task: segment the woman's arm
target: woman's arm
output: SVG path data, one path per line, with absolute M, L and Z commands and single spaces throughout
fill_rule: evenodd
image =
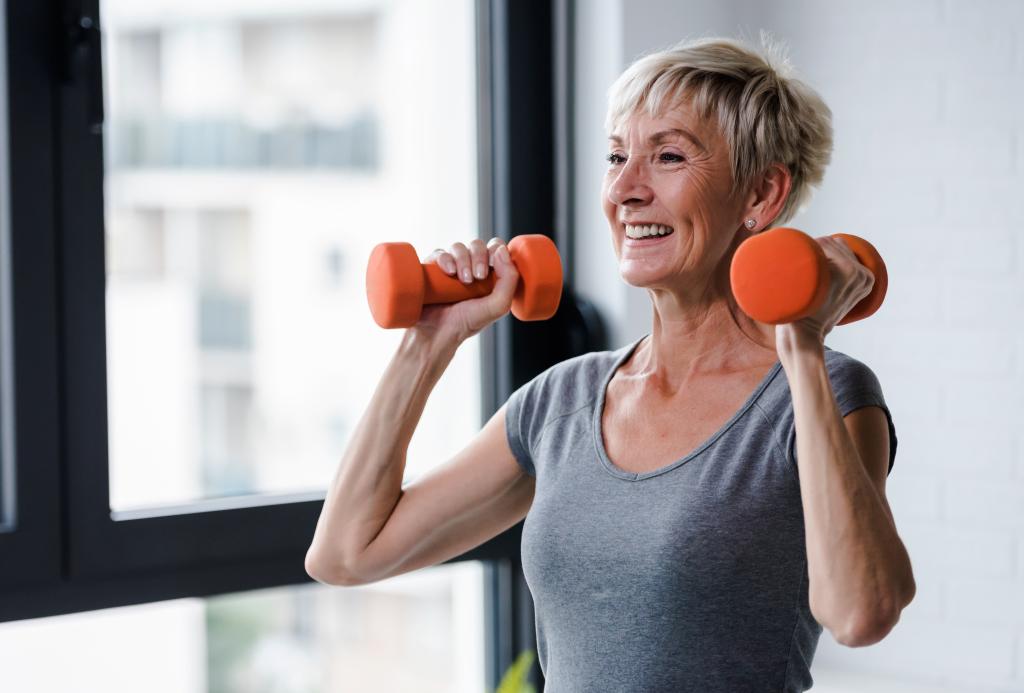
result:
M 519 468 L 504 436 L 504 412 L 503 408 L 456 458 L 403 491 L 402 483 L 408 446 L 431 392 L 452 359 L 460 344 L 509 311 L 519 276 L 501 239 L 493 238 L 486 247 L 481 239 L 473 239 L 468 247 L 454 243 L 451 256 L 439 250 L 427 257 L 455 276 L 475 266 L 477 278 L 485 277 L 491 264 L 498 280 L 489 295 L 456 303 L 426 306 L 417 325 L 406 330 L 347 446 L 328 491 L 305 562 L 307 574 L 324 583 L 349 585 L 370 582 L 447 559 L 480 543 L 523 518 L 532 499 L 533 480 Z M 463 281 L 473 281 L 467 273 Z
M 380 532 L 400 499 L 407 449 L 430 393 L 453 358 L 459 343 L 445 339 L 432 339 L 412 329 L 406 331 L 355 429 L 328 490 L 311 545 L 306 555 L 306 569 L 309 574 L 325 581 L 346 579 L 352 563 Z
M 775 325 L 776 348 L 789 381 L 794 410 L 798 470 L 804 515 L 809 583 L 809 602 L 815 618 L 832 632 L 838 642 L 850 646 L 864 646 L 880 641 L 898 621 L 902 610 L 913 599 L 916 589 L 909 556 L 899 536 L 885 498 L 884 484 L 889 458 L 887 421 L 870 407 L 841 416 L 825 363 L 824 338 L 871 290 L 875 279 L 845 243 L 836 237 L 816 238 L 827 258 L 831 277 L 829 294 L 816 314 L 792 323 Z
M 798 469 L 804 516 L 809 579 L 809 601 L 816 620 L 831 631 L 838 642 L 850 646 L 870 645 L 884 638 L 899 619 L 900 613 L 914 597 L 915 587 L 909 556 L 899 537 L 884 495 L 884 480 L 888 465 L 888 425 L 880 410 L 861 409 L 843 418 L 840 413 L 826 369 L 823 342 L 794 331 L 790 337 L 779 340 L 778 351 L 789 381 L 794 409 Z

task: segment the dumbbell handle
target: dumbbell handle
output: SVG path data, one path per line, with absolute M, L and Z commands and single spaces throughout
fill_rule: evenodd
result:
M 423 304 L 428 305 L 453 303 L 489 295 L 493 290 L 496 282 L 496 278 L 492 267 L 488 272 L 487 276 L 483 279 L 474 278 L 472 282 L 468 284 L 464 283 L 456 277 L 448 274 L 436 263 L 420 263 L 423 270 L 425 287 Z M 514 264 L 516 258 L 512 258 Z
M 550 308 L 543 311 L 545 319 L 553 314 L 558 304 L 561 291 L 562 276 L 560 260 L 556 247 L 547 237 L 539 235 L 529 235 L 514 238 L 506 245 L 510 259 L 520 273 L 520 277 L 512 308 L 513 314 L 521 320 L 533 320 L 538 319 L 527 314 L 522 304 L 524 297 L 524 283 L 540 274 L 548 275 L 558 285 L 554 292 L 546 291 L 544 301 Z M 491 268 L 484 279 L 475 279 L 468 285 L 456 277 L 449 275 L 436 263 L 420 263 L 424 273 L 424 305 L 447 304 L 488 295 L 492 292 L 496 283 L 496 276 Z M 537 302 L 537 297 L 530 297 L 529 302 Z M 534 280 L 535 285 L 542 283 Z

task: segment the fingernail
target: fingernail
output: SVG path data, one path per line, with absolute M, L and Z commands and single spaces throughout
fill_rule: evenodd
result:
M 498 249 L 497 253 L 502 262 L 506 263 L 510 262 L 510 257 L 507 248 L 503 246 Z
M 468 267 L 463 269 L 461 275 L 463 281 L 468 283 L 472 281 L 472 278 Z
M 454 261 L 447 257 L 444 263 L 444 268 L 448 273 L 453 274 L 456 272 L 456 267 Z
M 478 279 L 483 279 L 486 275 L 486 269 L 483 263 L 477 263 L 475 267 L 475 274 Z

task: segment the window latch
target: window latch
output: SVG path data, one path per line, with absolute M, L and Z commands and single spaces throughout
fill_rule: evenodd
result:
M 89 131 L 94 134 L 101 134 L 104 120 L 102 62 L 100 28 L 95 17 L 85 13 L 73 13 L 65 23 L 64 55 L 62 81 L 67 84 L 73 85 L 82 84 L 86 90 L 86 114 Z

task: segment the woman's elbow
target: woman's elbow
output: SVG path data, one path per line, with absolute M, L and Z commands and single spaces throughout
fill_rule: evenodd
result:
M 841 645 L 852 648 L 863 647 L 873 645 L 881 641 L 888 633 L 893 626 L 881 624 L 868 627 L 861 627 L 844 632 L 835 634 L 836 639 Z
M 328 586 L 347 587 L 361 585 L 368 582 L 359 578 L 354 571 L 349 570 L 344 564 L 338 561 L 326 561 L 311 549 L 305 555 L 304 567 L 308 576 L 317 582 Z
M 903 610 L 911 603 L 916 594 L 916 583 L 911 572 L 903 583 L 904 587 L 896 593 L 900 595 L 894 599 L 880 599 L 875 609 L 861 612 L 860 617 L 849 621 L 845 630 L 834 634 L 838 643 L 851 647 L 861 647 L 873 645 L 881 641 L 889 634 L 899 621 Z
M 900 620 L 901 609 L 887 612 L 883 611 L 854 620 L 843 632 L 835 633 L 836 640 L 842 645 L 853 648 L 870 646 L 878 643 L 888 635 Z

